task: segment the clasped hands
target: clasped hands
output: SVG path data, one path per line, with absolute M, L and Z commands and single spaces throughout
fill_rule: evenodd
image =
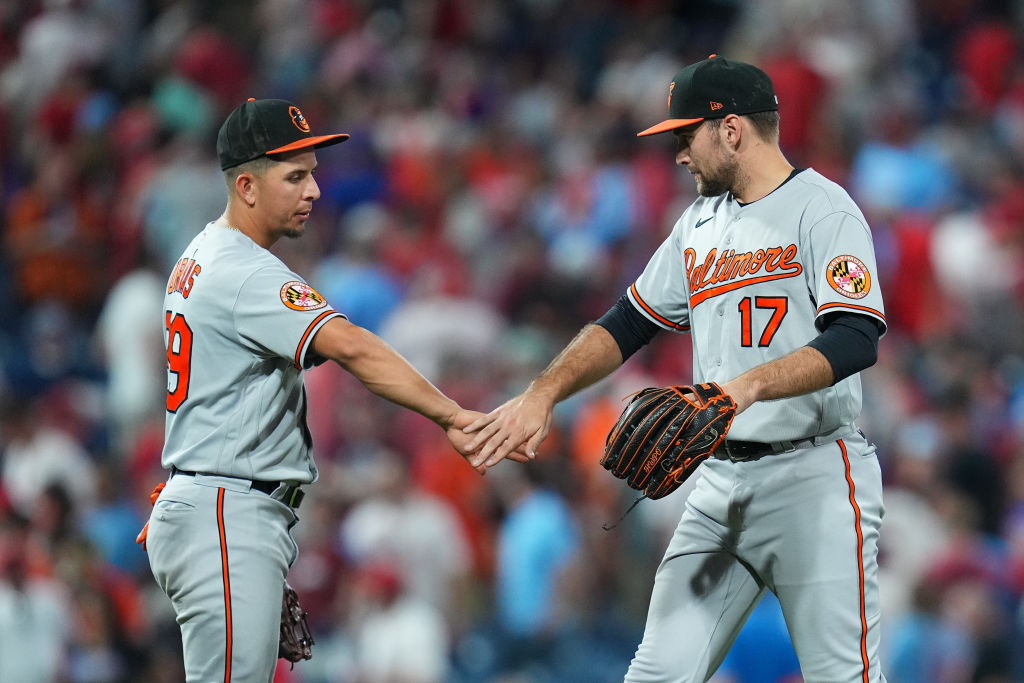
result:
M 534 459 L 538 447 L 547 435 L 551 425 L 553 404 L 538 395 L 527 392 L 515 397 L 487 414 L 465 409 L 460 410 L 445 432 L 453 446 L 481 475 L 489 468 L 506 458 L 519 462 L 527 462 Z

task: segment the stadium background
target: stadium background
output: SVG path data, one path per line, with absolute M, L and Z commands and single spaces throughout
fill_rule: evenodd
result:
M 877 365 L 865 373 L 864 429 L 879 446 L 888 503 L 881 550 L 885 669 L 890 682 L 1024 681 L 1021 649 L 1024 534 L 1024 3 L 962 0 L 710 0 L 703 2 L 656 0 L 230 0 L 17 0 L 0 5 L 0 397 L 0 682 L 181 681 L 179 631 L 134 539 L 149 510 L 148 493 L 158 480 L 165 383 L 159 309 L 167 272 L 186 241 L 224 207 L 224 188 L 212 150 L 222 116 L 246 97 L 283 97 L 299 104 L 315 129 L 350 132 L 352 140 L 319 154 L 322 195 L 306 236 L 275 251 L 354 321 L 384 336 L 444 390 L 468 406 L 488 410 L 522 388 L 582 324 L 602 314 L 632 280 L 695 190 L 663 139 L 637 139 L 634 132 L 663 116 L 666 85 L 679 67 L 715 52 L 760 64 L 777 83 L 786 156 L 847 186 L 873 226 L 889 324 Z M 296 534 L 302 550 L 290 579 L 307 603 L 317 635 L 316 658 L 277 675 L 280 682 L 620 681 L 641 633 L 653 572 L 685 494 L 642 504 L 610 533 L 603 530 L 633 499 L 596 464 L 606 431 L 626 394 L 644 385 L 689 381 L 688 340 L 665 333 L 612 378 L 565 403 L 534 467 L 499 467 L 480 479 L 448 450 L 438 429 L 375 398 L 336 368 L 321 367 L 306 376 L 321 480 L 310 489 Z M 800 679 L 776 604 L 768 599 L 753 616 L 716 681 L 775 683 Z

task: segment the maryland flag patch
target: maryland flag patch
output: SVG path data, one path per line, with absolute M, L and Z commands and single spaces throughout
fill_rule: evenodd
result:
M 871 287 L 871 275 L 863 262 L 855 257 L 848 255 L 835 257 L 826 267 L 826 276 L 831 287 L 843 296 L 854 299 L 864 298 L 869 292 Z
M 281 301 L 288 308 L 300 311 L 310 311 L 322 308 L 327 306 L 327 301 L 315 290 L 303 281 L 292 281 L 284 284 L 280 292 Z

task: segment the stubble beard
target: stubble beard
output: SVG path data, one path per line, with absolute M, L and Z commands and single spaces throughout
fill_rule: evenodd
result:
M 734 189 L 739 172 L 739 164 L 736 159 L 731 158 L 720 161 L 714 175 L 702 171 L 696 182 L 698 194 L 704 197 L 716 197 Z
M 303 236 L 305 232 L 305 227 L 304 225 L 297 227 L 285 223 L 277 232 L 280 237 L 284 237 L 292 239 L 297 239 Z

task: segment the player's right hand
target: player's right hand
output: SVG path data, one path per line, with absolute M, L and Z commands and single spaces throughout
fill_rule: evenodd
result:
M 524 392 L 488 414 L 479 418 L 462 430 L 468 434 L 477 432 L 476 437 L 465 446 L 471 451 L 477 451 L 469 459 L 474 466 L 491 467 L 507 457 L 522 461 L 516 455 L 524 454 L 530 459 L 535 458 L 537 449 L 548 433 L 552 418 L 552 404 L 529 392 Z
M 474 440 L 473 436 L 464 430 L 475 421 L 486 418 L 485 414 L 475 411 L 464 409 L 460 409 L 453 419 L 450 425 L 446 430 L 446 434 L 453 448 L 461 455 L 482 475 L 486 473 L 486 467 L 482 464 L 476 464 L 473 460 L 473 450 L 468 447 L 469 443 Z M 508 454 L 509 459 L 525 463 L 531 459 L 523 450 L 519 449 Z

